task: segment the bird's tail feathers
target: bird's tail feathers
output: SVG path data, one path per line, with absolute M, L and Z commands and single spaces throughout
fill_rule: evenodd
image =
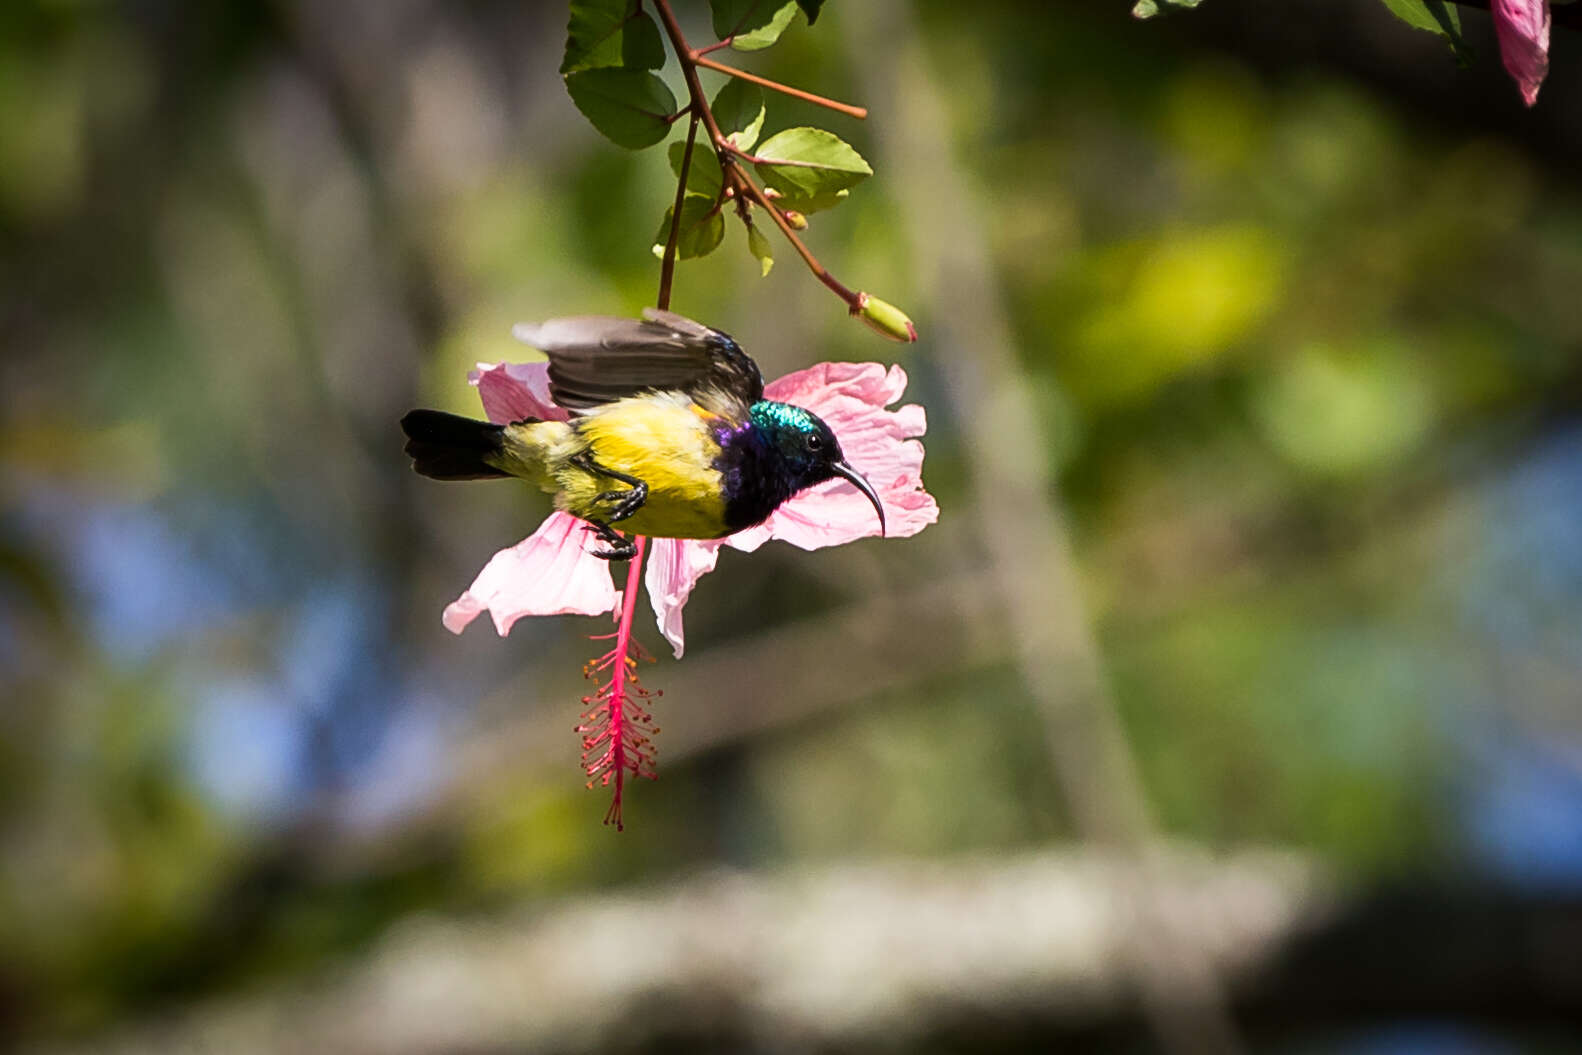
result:
M 461 480 L 506 477 L 511 474 L 490 463 L 501 455 L 504 444 L 504 426 L 475 420 L 436 410 L 417 409 L 402 417 L 401 425 L 408 438 L 404 451 L 413 458 L 413 468 L 422 475 L 441 480 Z

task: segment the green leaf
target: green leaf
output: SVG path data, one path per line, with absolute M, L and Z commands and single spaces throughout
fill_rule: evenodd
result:
M 798 4 L 806 16 L 809 26 L 813 25 L 816 21 L 824 0 L 798 0 Z
M 1416 28 L 1438 33 L 1443 32 L 1440 20 L 1430 9 L 1429 0 L 1383 0 L 1385 6 L 1401 20 Z M 1459 29 L 1459 18 L 1451 12 L 1452 16 L 1456 18 L 1455 25 Z M 1443 4 L 1437 4 L 1441 9 Z
M 720 40 L 732 37 L 732 49 L 740 51 L 761 50 L 774 44 L 789 25 L 799 9 L 799 0 L 710 0 L 713 29 Z
M 765 183 L 780 194 L 778 207 L 809 213 L 833 207 L 846 197 L 850 188 L 872 174 L 871 167 L 853 148 L 830 132 L 810 127 L 797 127 L 777 133 L 757 148 L 755 168 Z
M 1443 0 L 1383 0 L 1386 7 L 1402 21 L 1412 27 L 1434 33 L 1446 39 L 1457 58 L 1464 65 L 1470 63 L 1471 53 L 1462 36 L 1458 8 L 1452 3 L 1447 3 Z
M 714 151 L 701 143 L 695 143 L 689 168 L 686 193 L 704 196 L 712 200 L 719 198 L 723 180 L 721 167 Z M 673 172 L 679 179 L 686 145 L 684 139 L 669 144 L 668 157 Z
M 724 236 L 724 212 L 715 209 L 715 199 L 687 193 L 683 201 L 677 247 L 678 258 L 684 260 L 704 256 L 718 247 Z M 655 256 L 662 259 L 669 236 L 674 207 L 667 208 L 652 248 Z
M 751 150 L 761 132 L 765 117 L 764 92 L 756 85 L 737 78 L 730 78 L 716 95 L 711 105 L 712 112 L 721 130 L 736 148 L 745 152 Z
M 749 222 L 746 226 L 747 232 L 747 242 L 750 253 L 758 260 L 761 270 L 761 277 L 766 277 L 770 272 L 774 264 L 771 245 L 766 236 L 762 234 L 756 226 Z
M 656 75 L 647 71 L 616 68 L 581 70 L 565 77 L 566 86 L 576 106 L 597 130 L 618 145 L 631 149 L 642 149 L 664 140 L 670 129 L 670 117 L 676 112 L 676 101 L 670 91 Z
M 657 69 L 665 64 L 665 54 L 658 27 L 649 16 L 641 10 L 638 0 L 573 0 L 570 6 L 570 17 L 564 59 L 559 72 L 566 74 L 588 69 L 614 67 L 633 69 Z

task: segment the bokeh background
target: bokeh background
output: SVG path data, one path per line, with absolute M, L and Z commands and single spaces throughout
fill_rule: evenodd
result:
M 547 507 L 524 487 L 439 485 L 410 473 L 395 421 L 416 404 L 476 412 L 470 365 L 533 355 L 508 337 L 512 322 L 580 312 L 634 313 L 655 297 L 652 234 L 674 188 L 660 152 L 627 153 L 594 134 L 559 81 L 564 4 L 452 0 L 8 0 L 0 20 L 0 1046 L 55 1051 L 961 1050 L 1490 1052 L 1582 1050 L 1582 122 L 1582 39 L 1557 31 L 1553 72 L 1532 112 L 1503 75 L 1486 13 L 1465 11 L 1472 68 L 1371 0 L 1209 0 L 1200 10 L 1140 24 L 1122 0 L 1014 4 L 840 0 L 743 66 L 874 109 L 863 124 L 771 95 L 768 129 L 817 122 L 856 144 L 878 173 L 807 235 L 837 276 L 906 307 L 924 338 L 904 349 L 867 334 L 786 250 L 763 280 L 734 227 L 720 253 L 679 267 L 674 307 L 734 333 L 773 376 L 824 358 L 899 360 L 929 413 L 925 478 L 943 515 L 916 539 L 725 555 L 687 608 L 689 655 L 672 662 L 647 617 L 662 778 L 630 789 L 625 833 L 600 826 L 607 794 L 583 790 L 573 730 L 597 619 L 525 620 L 503 641 L 483 621 L 453 638 L 438 616 L 494 551 L 530 532 Z M 685 26 L 704 39 L 703 4 L 678 0 Z

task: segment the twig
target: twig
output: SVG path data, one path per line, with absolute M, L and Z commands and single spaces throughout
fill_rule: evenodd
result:
M 780 83 L 760 76 L 707 58 L 704 49 L 691 52 L 691 60 L 698 65 L 738 78 L 801 100 L 825 107 L 858 119 L 865 119 L 869 113 L 866 108 L 840 102 Z
M 846 303 L 851 312 L 856 313 L 862 309 L 861 295 L 837 280 L 819 261 L 798 236 L 780 209 L 775 207 L 739 163 L 737 153 L 723 133 L 710 107 L 697 72 L 699 65 L 718 66 L 702 60 L 700 53 L 689 46 L 668 0 L 652 0 L 679 62 L 691 101 L 690 105 L 707 130 L 722 169 L 723 185 L 765 209 L 814 275 Z M 685 171 L 680 182 L 685 186 Z
M 692 116 L 685 145 L 673 208 L 670 229 L 662 259 L 661 274 L 656 306 L 662 310 L 669 310 L 675 265 L 678 253 L 679 231 L 688 177 L 699 120 L 695 104 L 691 108 Z
M 781 210 L 772 203 L 749 177 L 745 177 L 734 157 L 722 157 L 722 171 L 735 173 L 741 193 L 766 210 L 782 233 L 800 255 L 812 273 L 846 303 L 854 314 L 861 310 L 861 295 L 850 289 L 833 276 L 817 259 L 795 232 Z

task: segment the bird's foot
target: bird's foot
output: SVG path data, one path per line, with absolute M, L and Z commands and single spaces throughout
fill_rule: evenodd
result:
M 623 536 L 606 524 L 589 521 L 586 529 L 596 534 L 602 542 L 609 546 L 609 550 L 594 550 L 592 555 L 608 561 L 623 561 L 636 557 L 637 547 L 635 542 Z
M 571 464 L 591 475 L 615 480 L 628 485 L 628 489 L 599 492 L 595 500 L 601 503 L 616 503 L 607 518 L 608 522 L 613 523 L 628 518 L 640 509 L 648 497 L 648 485 L 637 477 L 606 467 L 597 462 L 588 451 L 582 451 L 568 459 Z
M 613 562 L 630 560 L 637 555 L 637 548 L 634 542 L 623 539 L 619 545 L 612 545 L 612 549 L 594 551 L 593 555 L 601 559 Z
M 646 483 L 639 481 L 633 487 L 624 490 L 603 492 L 598 495 L 596 500 L 601 503 L 608 502 L 616 503 L 607 518 L 610 523 L 618 522 L 629 517 L 638 511 L 644 504 L 648 495 L 648 487 Z

